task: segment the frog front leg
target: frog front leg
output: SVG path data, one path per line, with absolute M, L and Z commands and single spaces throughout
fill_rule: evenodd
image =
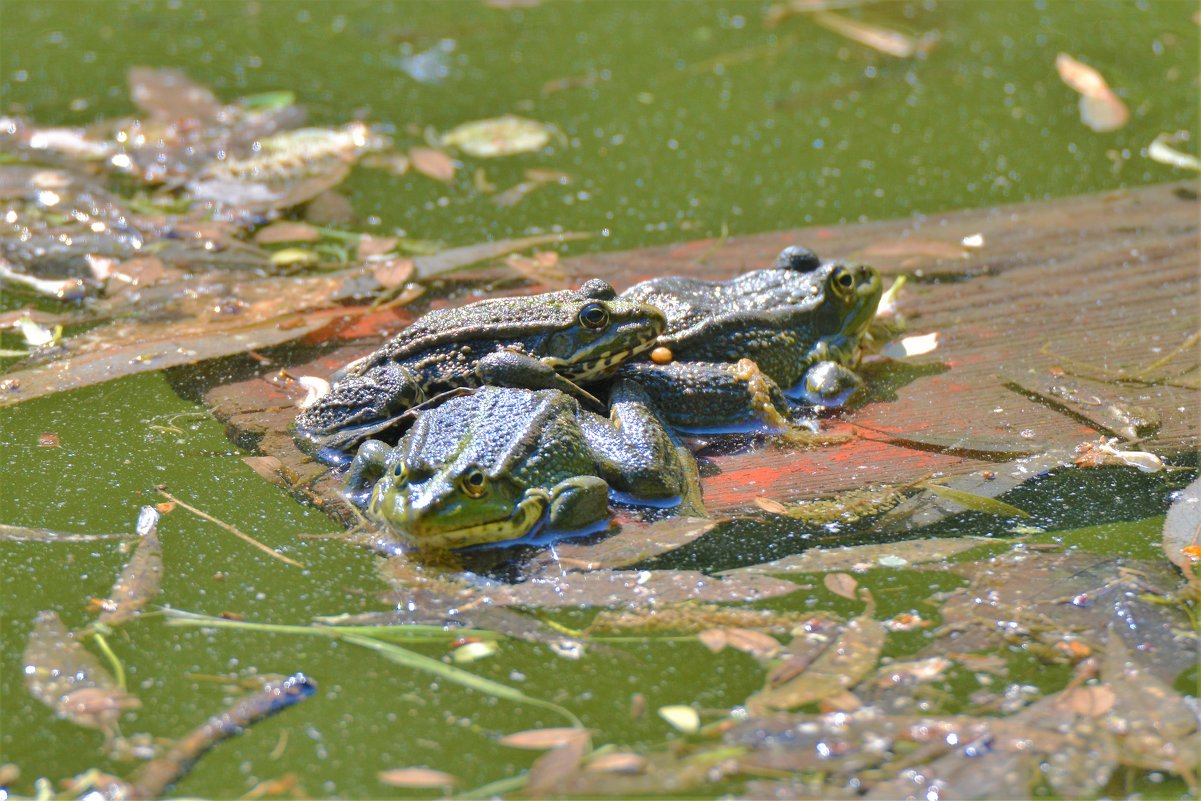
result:
M 608 419 L 582 411 L 579 421 L 586 440 L 602 470 L 602 475 L 615 490 L 632 495 L 635 502 L 649 501 L 677 507 L 678 513 L 695 516 L 707 516 L 701 498 L 699 474 L 694 456 L 665 424 L 657 407 L 644 389 L 633 381 L 617 379 L 610 392 L 610 414 Z
M 681 431 L 700 433 L 726 433 L 764 427 L 773 431 L 788 431 L 792 428 L 788 402 L 777 384 L 750 359 L 743 359 L 736 363 L 680 361 L 659 365 L 647 361 L 624 365 L 619 375 L 638 383 L 653 399 L 669 424 Z
M 482 384 L 533 389 L 557 389 L 598 410 L 603 410 L 604 406 L 600 400 L 538 359 L 515 350 L 503 349 L 484 356 L 477 363 L 476 372 Z
M 606 519 L 609 514 L 608 506 L 609 486 L 603 479 L 593 476 L 577 476 L 561 481 L 550 489 L 550 504 L 547 516 L 547 528 L 554 532 L 577 531 L 588 528 Z

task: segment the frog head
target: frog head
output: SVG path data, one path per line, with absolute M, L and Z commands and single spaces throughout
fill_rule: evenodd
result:
M 635 355 L 651 348 L 666 326 L 665 316 L 659 309 L 651 305 L 619 297 L 611 285 L 600 279 L 590 279 L 577 290 L 560 293 L 559 306 L 562 321 L 557 330 L 548 332 L 538 347 L 542 362 L 567 378 L 579 382 L 592 380 L 612 374 L 620 364 Z
M 845 363 L 853 359 L 861 337 L 874 317 L 883 292 L 882 282 L 878 272 L 869 265 L 844 262 L 834 262 L 824 266 L 823 300 L 819 313 L 823 320 L 822 329 L 825 335 L 817 348 L 825 352 L 816 355 L 819 359 Z
M 367 514 L 400 534 L 418 547 L 432 549 L 450 549 L 517 539 L 531 533 L 544 519 L 550 503 L 549 493 L 540 487 L 526 487 L 512 477 L 504 474 L 492 475 L 476 464 L 456 462 L 432 473 L 417 467 L 402 463 L 374 485 Z

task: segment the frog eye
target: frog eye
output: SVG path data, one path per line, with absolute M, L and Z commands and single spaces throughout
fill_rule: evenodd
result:
M 460 481 L 460 485 L 464 493 L 473 498 L 477 498 L 482 497 L 485 493 L 487 480 L 483 471 L 477 468 L 472 468 L 461 477 Z
M 854 288 L 855 283 L 855 279 L 851 271 L 844 267 L 836 267 L 832 275 L 832 279 L 836 287 L 848 292 Z
M 609 318 L 609 314 L 605 306 L 599 303 L 590 303 L 583 307 L 579 314 L 579 319 L 582 325 L 588 328 L 595 329 L 599 329 L 604 327 L 608 324 Z
M 407 464 L 402 463 L 395 466 L 394 473 L 395 479 L 400 482 L 406 482 L 411 477 L 411 473 Z

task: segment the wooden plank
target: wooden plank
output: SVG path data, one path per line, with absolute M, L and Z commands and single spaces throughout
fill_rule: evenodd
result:
M 852 432 L 856 438 L 844 445 L 803 451 L 771 444 L 709 459 L 704 495 L 711 511 L 719 515 L 749 508 L 757 495 L 788 502 L 875 484 L 907 483 L 933 471 L 963 475 L 1022 453 L 1075 445 L 1120 428 L 1122 409 L 1159 422 L 1141 447 L 1167 455 L 1197 450 L 1201 437 L 1197 383 L 1201 368 L 1201 345 L 1189 338 L 1201 331 L 1201 244 L 1196 183 L 1180 183 L 1056 200 L 871 223 L 811 228 L 568 259 L 563 266 L 575 278 L 602 277 L 621 288 L 649 277 L 678 273 L 718 280 L 768 264 L 785 245 L 804 243 L 825 258 L 854 258 L 871 263 L 887 275 L 911 275 L 901 302 L 912 333 L 939 332 L 942 344 L 934 353 L 903 362 L 865 365 L 870 391 L 862 406 L 831 421 L 832 429 Z M 236 435 L 262 436 L 261 446 L 337 513 L 336 485 L 296 451 L 284 432 L 294 412 L 289 395 L 264 377 L 210 390 L 206 399 Z M 378 340 L 366 340 L 288 370 L 295 374 L 325 375 L 344 362 L 372 349 Z M 1173 354 L 1138 382 L 1140 371 Z M 964 248 L 969 236 L 983 244 Z M 391 331 L 404 319 L 391 317 Z

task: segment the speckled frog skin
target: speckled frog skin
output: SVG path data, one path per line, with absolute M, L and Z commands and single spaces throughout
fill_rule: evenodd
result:
M 347 366 L 338 374 L 330 391 L 297 417 L 293 431 L 302 448 L 329 463 L 344 462 L 359 443 L 388 429 L 406 411 L 449 390 L 486 384 L 559 389 L 589 400 L 590 396 L 577 385 L 610 376 L 621 362 L 649 348 L 666 325 L 661 311 L 639 301 L 618 297 L 610 284 L 593 278 L 578 289 L 523 297 L 490 299 L 453 309 L 436 310 L 427 313 L 374 353 Z
M 514 540 L 543 529 L 559 531 L 586 530 L 607 518 L 609 487 L 662 506 L 684 501 L 686 514 L 701 513 L 695 461 L 659 421 L 640 387 L 617 381 L 609 419 L 581 409 L 577 401 L 562 392 L 486 386 L 426 410 L 394 449 L 374 439 L 362 445 L 348 475 L 347 495 L 354 501 L 365 503 L 367 516 L 421 549 L 452 549 Z
M 837 406 L 845 402 L 861 383 L 848 366 L 854 363 L 863 334 L 874 315 L 883 291 L 878 273 L 868 265 L 822 261 L 804 247 L 785 248 L 771 268 L 749 272 L 725 282 L 708 282 L 682 277 L 663 277 L 638 284 L 621 293 L 624 298 L 654 305 L 665 312 L 668 327 L 656 342 L 655 361 L 644 358 L 623 365 L 618 374 L 640 383 L 663 410 L 669 423 L 683 430 L 710 431 L 737 430 L 760 423 L 776 429 L 788 425 L 789 407 L 784 395 L 802 398 L 814 405 Z

